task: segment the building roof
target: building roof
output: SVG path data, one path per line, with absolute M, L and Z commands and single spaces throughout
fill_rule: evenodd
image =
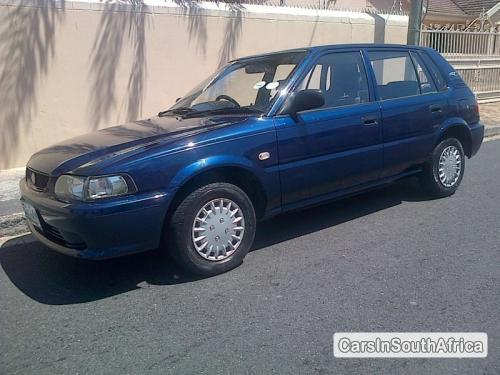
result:
M 435 13 L 450 14 L 460 16 L 466 16 L 466 14 L 454 1 L 450 0 L 429 0 L 427 12 Z
M 459 7 L 468 15 L 478 17 L 483 11 L 487 11 L 494 7 L 496 4 L 500 2 L 499 0 L 453 0 L 455 4 Z M 436 0 L 431 0 L 432 2 Z
M 487 11 L 494 7 L 500 0 L 429 0 L 428 7 L 428 12 L 437 13 L 460 16 L 471 16 L 475 18 L 479 16 L 483 10 Z

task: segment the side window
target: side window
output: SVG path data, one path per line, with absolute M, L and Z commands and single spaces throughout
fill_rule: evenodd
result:
M 414 60 L 416 70 L 420 86 L 420 90 L 422 94 L 433 93 L 437 92 L 436 86 L 430 76 L 421 59 L 418 54 L 412 52 L 411 55 Z
M 297 91 L 308 89 L 317 89 L 321 90 L 325 98 L 325 105 L 321 108 L 330 108 L 363 103 L 369 101 L 367 78 L 362 59 L 361 54 L 357 52 L 340 52 L 326 55 L 319 58 L 316 63 L 306 75 L 296 90 Z
M 378 91 L 381 100 L 391 99 L 419 95 L 420 91 L 419 84 L 413 63 L 408 52 L 380 51 L 368 52 L 375 75 L 377 83 Z
M 436 65 L 429 56 L 425 53 L 418 54 L 420 55 L 422 59 L 424 64 L 425 64 L 433 78 L 438 90 L 443 91 L 447 89 L 447 85 L 445 80 L 443 76 L 439 70 Z
M 313 67 L 304 80 L 301 85 L 300 90 L 305 89 L 319 89 L 320 87 L 322 65 L 318 64 Z M 329 67 L 327 67 L 327 72 L 329 71 Z
M 289 76 L 290 76 L 296 65 L 288 64 L 283 64 L 276 67 L 276 71 L 272 80 L 274 82 L 278 82 L 279 86 L 275 88 L 269 90 L 271 99 L 275 96 L 279 89 L 281 89 L 284 85 Z

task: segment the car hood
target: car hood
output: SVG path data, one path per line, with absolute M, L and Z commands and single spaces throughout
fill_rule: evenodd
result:
M 226 116 L 193 118 L 167 117 L 156 117 L 145 120 L 136 121 L 117 126 L 107 128 L 89 133 L 67 140 L 44 149 L 33 155 L 26 166 L 34 170 L 51 175 L 55 175 L 68 172 L 84 165 L 97 164 L 101 159 L 125 154 L 139 148 L 155 145 L 159 142 L 172 141 L 208 131 L 212 129 L 233 124 L 242 121 L 246 117 L 238 116 Z

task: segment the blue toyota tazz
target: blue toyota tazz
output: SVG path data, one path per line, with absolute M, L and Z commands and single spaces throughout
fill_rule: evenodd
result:
M 432 49 L 406 46 L 405 45 L 334 45 L 291 50 L 243 58 L 233 61 L 193 89 L 170 108 L 151 118 L 97 131 L 60 143 L 34 154 L 28 162 L 25 178 L 20 183 L 24 208 L 32 234 L 48 247 L 66 254 L 89 259 L 103 259 L 157 248 L 169 250 L 178 263 L 189 271 L 204 275 L 221 273 L 239 265 L 252 246 L 258 220 L 287 211 L 328 201 L 386 184 L 410 175 L 418 175 L 424 188 L 434 197 L 446 197 L 456 191 L 464 175 L 465 158 L 475 155 L 483 140 L 484 127 L 480 122 L 476 97 L 445 59 Z

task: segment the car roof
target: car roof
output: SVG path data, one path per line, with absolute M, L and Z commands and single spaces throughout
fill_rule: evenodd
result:
M 428 49 L 427 47 L 423 47 L 411 45 L 395 44 L 366 43 L 361 43 L 359 44 L 339 44 L 323 45 L 298 48 L 276 51 L 266 53 L 247 56 L 232 60 L 231 62 L 241 60 L 275 55 L 276 54 L 281 54 L 303 52 L 312 52 L 324 50 L 330 50 L 352 48 L 356 48 L 363 49 L 367 48 L 386 49 L 395 49 L 393 48 L 402 49 Z

